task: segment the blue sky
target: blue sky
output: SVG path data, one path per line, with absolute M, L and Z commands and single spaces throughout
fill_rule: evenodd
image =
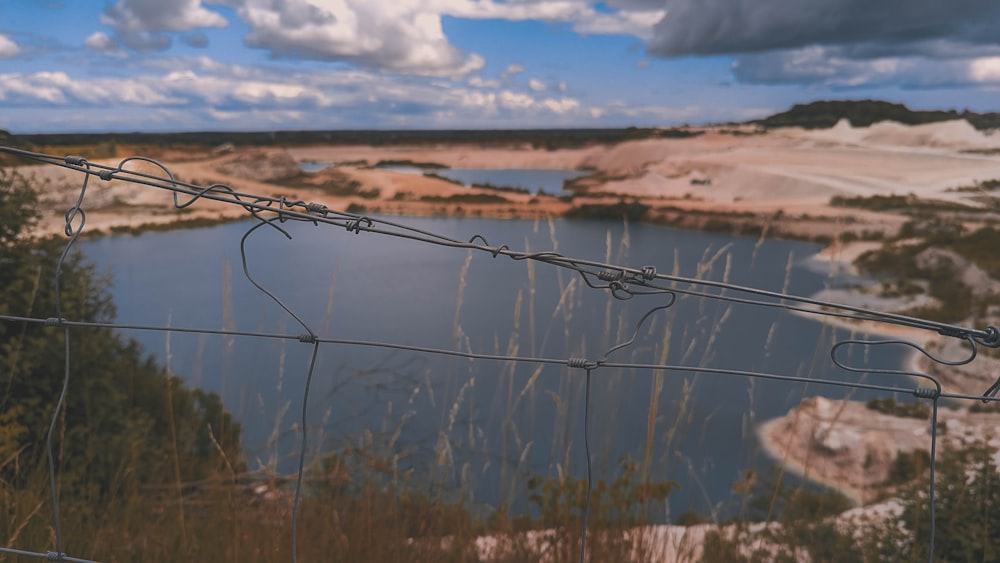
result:
M 1000 110 L 1000 3 L 989 0 L 563 0 L 0 0 L 0 128 L 14 132 L 502 128 L 665 126 L 747 120 L 817 99 L 880 98 L 919 108 Z

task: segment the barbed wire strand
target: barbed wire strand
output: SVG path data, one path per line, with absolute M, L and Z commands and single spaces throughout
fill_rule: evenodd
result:
M 492 246 L 481 233 L 463 241 L 396 222 L 346 212 L 334 211 L 320 204 L 289 200 L 285 197 L 269 197 L 239 192 L 224 184 L 215 184 L 205 187 L 177 180 L 168 170 L 166 178 L 123 168 L 128 163 L 134 161 L 148 162 L 164 170 L 165 166 L 157 161 L 142 157 L 125 158 L 115 167 L 90 162 L 88 167 L 79 166 L 80 157 L 61 157 L 0 146 L 0 151 L 97 176 L 106 181 L 117 180 L 168 190 L 174 193 L 175 207 L 186 208 L 201 199 L 239 205 L 259 219 L 261 213 L 274 213 L 280 222 L 291 220 L 334 225 L 355 233 L 365 232 L 392 236 L 444 246 L 488 252 L 494 256 L 504 255 L 516 260 L 535 260 L 578 271 L 593 286 L 608 289 L 617 297 L 644 294 L 630 290 L 629 284 L 648 288 L 655 292 L 669 291 L 764 306 L 777 307 L 808 313 L 850 319 L 872 321 L 934 331 L 946 336 L 972 336 L 981 344 L 992 347 L 1000 347 L 1000 330 L 994 327 L 976 329 L 904 315 L 723 282 L 657 273 L 654 267 L 635 268 L 563 256 L 556 252 L 524 252 L 511 250 L 507 245 Z M 734 298 L 729 296 L 654 286 L 649 283 L 654 279 L 758 296 L 777 300 L 771 301 Z M 617 278 L 616 283 L 605 285 L 593 284 L 590 279 Z M 796 308 L 786 302 L 795 302 L 809 307 Z M 180 202 L 178 195 L 190 196 L 189 201 Z
M 294 338 L 314 344 L 303 402 L 303 448 L 300 455 L 296 494 L 297 508 L 304 465 L 306 404 L 319 344 L 323 343 L 390 348 L 490 360 L 563 363 L 569 367 L 585 367 L 587 371 L 584 431 L 586 440 L 591 370 L 597 367 L 674 370 L 822 384 L 894 392 L 907 390 L 900 387 L 714 368 L 606 362 L 609 354 L 632 343 L 639 330 L 638 325 L 632 339 L 609 350 L 601 360 L 594 362 L 467 353 L 390 343 L 318 338 L 292 310 L 254 281 L 246 267 L 244 243 L 249 234 L 265 224 L 275 228 L 291 239 L 290 234 L 274 223 L 292 220 L 341 226 L 356 234 L 362 231 L 399 237 L 438 245 L 490 252 L 495 257 L 502 254 L 516 260 L 534 260 L 577 271 L 590 287 L 606 289 L 617 299 L 630 299 L 637 295 L 668 295 L 671 303 L 648 310 L 639 325 L 654 312 L 672 305 L 678 293 L 744 304 L 774 307 L 824 316 L 888 323 L 934 331 L 942 335 L 967 340 L 971 350 L 969 358 L 944 362 L 917 345 L 903 341 L 845 341 L 837 343 L 831 348 L 831 359 L 841 369 L 872 374 L 903 375 L 930 380 L 936 387 L 909 389 L 917 398 L 932 399 L 930 510 L 931 514 L 930 554 L 933 558 L 934 532 L 934 469 L 936 454 L 937 401 L 941 396 L 990 402 L 1000 384 L 995 384 L 982 396 L 943 393 L 938 380 L 928 375 L 900 370 L 861 369 L 843 364 L 835 357 L 838 349 L 851 344 L 869 345 L 902 344 L 916 349 L 935 362 L 951 366 L 968 364 L 976 357 L 977 344 L 993 347 L 1000 345 L 1000 331 L 992 326 L 979 330 L 907 316 L 709 280 L 659 274 L 650 266 L 637 269 L 567 257 L 554 252 L 517 252 L 504 245 L 492 247 L 483 235 L 475 235 L 465 242 L 401 224 L 359 215 L 332 211 L 319 204 L 242 194 L 225 185 L 216 184 L 206 188 L 178 181 L 166 167 L 157 161 L 143 157 L 126 158 L 116 167 L 93 164 L 79 157 L 58 157 L 0 146 L 0 151 L 82 172 L 85 178 L 77 204 L 67 211 L 66 232 L 70 238 L 57 269 L 57 277 L 70 247 L 82 230 L 85 220 L 82 204 L 89 176 L 96 175 L 107 182 L 114 179 L 171 190 L 176 208 L 188 207 L 200 199 L 239 204 L 260 222 L 249 229 L 241 242 L 245 273 L 250 281 L 304 326 L 309 334 L 304 336 L 228 331 L 118 325 L 113 323 L 71 322 L 63 318 L 57 290 L 57 320 L 4 316 L 0 319 L 63 326 L 67 340 L 67 371 L 58 413 L 68 385 L 69 326 L 106 326 L 124 329 L 223 334 L 290 339 Z M 125 164 L 132 161 L 149 162 L 164 171 L 166 178 L 125 169 Z M 587 446 L 588 487 L 584 532 L 581 539 L 581 561 L 585 554 L 586 521 L 589 514 L 591 480 L 589 442 Z M 715 289 L 721 293 L 676 288 L 678 283 Z M 726 291 L 740 292 L 777 301 L 731 297 Z M 54 468 L 49 447 L 51 484 L 57 513 Z M 655 279 L 669 281 L 673 286 L 663 287 L 649 283 Z M 56 515 L 57 547 L 61 551 L 61 539 Z M 72 229 L 71 224 L 77 215 L 81 218 L 79 227 Z M 179 202 L 180 194 L 191 196 L 187 202 Z M 274 213 L 272 217 L 264 218 L 261 213 Z M 592 283 L 590 277 L 608 284 Z M 788 305 L 789 301 L 809 306 Z M 296 522 L 293 514 L 293 537 Z M 644 289 L 631 289 L 630 284 Z

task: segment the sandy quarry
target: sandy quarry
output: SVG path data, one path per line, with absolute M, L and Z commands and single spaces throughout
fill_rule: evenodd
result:
M 781 129 L 764 133 L 745 128 L 738 132 L 708 127 L 702 135 L 693 138 L 646 140 L 568 150 L 537 150 L 524 146 L 489 148 L 462 145 L 405 147 L 335 146 L 216 150 L 203 154 L 161 152 L 144 155 L 161 159 L 179 179 L 203 185 L 220 181 L 240 191 L 321 203 L 336 211 L 361 204 L 367 213 L 414 215 L 470 215 L 500 217 L 550 217 L 562 215 L 573 205 L 617 201 L 618 196 L 637 199 L 652 207 L 652 219 L 695 228 L 704 213 L 746 214 L 742 220 L 797 236 L 835 235 L 846 230 L 894 232 L 907 218 L 897 213 L 880 213 L 829 206 L 832 196 L 906 195 L 978 205 L 990 204 L 991 193 L 954 190 L 1000 177 L 1000 135 L 977 132 L 965 120 L 910 127 L 888 122 L 857 129 L 844 122 L 828 130 Z M 862 405 L 812 401 L 759 429 L 766 449 L 792 469 L 839 487 L 861 503 L 874 499 L 881 474 L 863 466 L 866 459 L 877 459 L 883 467 L 898 453 L 927 444 L 926 422 L 913 419 L 896 421 L 874 417 Z M 436 178 L 371 168 L 380 161 L 409 161 L 457 167 L 593 169 L 572 203 L 554 198 L 468 188 Z M 200 217 L 238 217 L 246 214 L 240 207 L 200 202 L 184 213 L 174 211 L 169 194 L 153 188 L 92 180 L 85 201 L 88 231 Z M 26 167 L 21 171 L 34 176 L 43 193 L 43 208 L 51 211 L 39 225 L 40 235 L 62 232 L 62 212 L 78 198 L 81 175 L 53 167 Z M 978 360 L 974 367 L 948 371 L 955 391 L 976 393 L 999 367 L 996 361 L 983 369 Z M 876 243 L 855 243 L 827 247 L 822 257 L 849 262 Z M 479 204 L 441 202 L 441 197 L 471 193 L 502 193 L 507 202 Z M 945 424 L 981 429 L 995 426 L 998 420 L 947 413 Z M 337 163 L 290 186 L 279 181 L 299 175 L 298 163 L 311 161 Z M 329 186 L 342 186 L 356 181 L 355 193 L 333 193 Z M 865 299 L 865 295 L 836 295 L 830 300 Z
M 853 128 L 844 122 L 829 130 L 780 129 L 761 134 L 748 130 L 736 135 L 732 129 L 707 128 L 701 137 L 645 140 L 567 150 L 538 150 L 525 146 L 482 148 L 478 146 L 323 146 L 209 151 L 205 154 L 169 153 L 143 155 L 161 159 L 179 179 L 202 184 L 219 181 L 244 192 L 270 195 L 281 194 L 343 210 L 353 202 L 371 213 L 414 215 L 470 214 L 500 217 L 541 217 L 561 215 L 573 205 L 613 201 L 607 194 L 637 199 L 653 207 L 652 218 L 689 227 L 701 226 L 684 210 L 718 213 L 753 213 L 749 221 L 759 225 L 780 210 L 782 218 L 771 221 L 771 227 L 796 236 L 834 235 L 847 229 L 893 230 L 905 220 L 903 216 L 829 207 L 830 197 L 912 193 L 921 198 L 970 202 L 976 194 L 949 190 L 1000 177 L 1000 135 L 983 135 L 964 120 L 912 127 L 886 122 L 865 128 Z M 476 205 L 421 201 L 426 196 L 444 197 L 478 191 L 432 177 L 375 169 L 370 166 L 388 160 L 434 163 L 452 167 L 592 169 L 594 174 L 580 183 L 584 188 L 572 204 L 549 196 L 532 200 L 528 194 L 502 193 L 509 202 Z M 174 220 L 179 216 L 161 190 L 94 180 L 87 191 L 88 229 Z M 57 217 L 78 195 L 80 176 L 54 167 L 30 167 L 44 191 L 45 206 Z M 294 188 L 274 183 L 298 172 L 297 162 L 333 162 L 339 165 L 312 175 L 311 183 L 341 185 L 357 181 L 360 191 L 377 192 L 375 199 L 335 193 L 301 182 Z M 240 216 L 242 208 L 214 206 L 206 201 L 188 210 L 183 217 Z M 39 228 L 46 233 L 61 232 L 59 221 L 45 221 Z

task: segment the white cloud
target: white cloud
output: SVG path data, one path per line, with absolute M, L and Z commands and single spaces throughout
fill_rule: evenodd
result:
M 485 61 L 478 55 L 464 53 L 450 44 L 443 32 L 440 12 L 432 3 L 398 0 L 289 0 L 282 2 L 267 0 L 241 0 L 232 2 L 240 17 L 252 29 L 244 39 L 248 45 L 268 50 L 277 58 L 303 58 L 350 61 L 360 66 L 410 74 L 450 76 L 467 74 L 483 67 Z
M 547 88 L 546 84 L 540 80 L 533 78 L 529 80 L 529 88 L 534 91 L 538 92 L 545 91 Z
M 0 33 L 0 58 L 11 58 L 17 56 L 20 52 L 19 46 L 13 41 L 4 35 Z
M 524 72 L 525 68 L 522 64 L 518 63 L 511 63 L 502 74 L 503 77 L 513 76 Z
M 743 55 L 736 58 L 733 65 L 734 75 L 743 83 L 764 84 L 807 84 L 841 88 L 873 87 L 890 85 L 914 88 L 968 86 L 988 84 L 1000 84 L 1000 56 L 964 58 L 960 57 L 940 59 L 920 56 L 890 56 L 866 59 L 853 58 L 847 48 L 811 46 L 800 49 Z
M 653 28 L 663 17 L 666 12 L 661 6 L 626 3 L 619 3 L 616 11 L 596 10 L 588 0 L 525 0 L 514 2 L 496 2 L 492 0 L 446 0 L 442 5 L 442 12 L 452 16 L 471 19 L 499 19 L 515 21 L 538 21 L 571 23 L 575 32 L 586 34 L 620 34 L 646 38 L 651 37 Z
M 222 15 L 203 8 L 200 0 L 119 0 L 115 3 L 108 5 L 101 17 L 101 22 L 111 27 L 124 44 L 134 49 L 143 50 L 164 50 L 170 46 L 171 38 L 166 32 L 188 32 L 199 28 L 214 27 L 225 27 L 229 23 Z
M 578 100 L 570 98 L 561 98 L 559 99 L 549 98 L 541 102 L 542 106 L 557 114 L 563 114 L 570 113 L 576 110 L 580 107 L 580 103 Z
M 511 109 L 525 109 L 533 107 L 537 101 L 529 95 L 510 91 L 502 91 L 499 95 L 499 99 L 502 106 Z
M 1000 57 L 986 57 L 973 60 L 969 63 L 969 77 L 975 83 L 991 83 L 996 84 L 1000 83 Z
M 485 62 L 478 54 L 462 52 L 451 44 L 442 29 L 442 18 L 446 16 L 468 19 L 492 19 L 570 23 L 579 34 L 628 34 L 643 38 L 651 37 L 654 24 L 661 20 L 665 12 L 661 7 L 641 2 L 618 2 L 617 10 L 596 10 L 590 0 L 523 0 L 515 1 L 467 0 L 217 0 L 235 9 L 239 17 L 251 28 L 244 40 L 248 45 L 268 50 L 274 57 L 348 61 L 364 67 L 406 74 L 452 76 L 464 75 L 482 68 Z
M 487 80 L 478 75 L 474 75 L 468 79 L 467 84 L 472 87 L 479 88 L 498 88 L 501 86 L 501 82 L 498 80 Z
M 8 128 L 36 131 L 135 129 L 168 130 L 227 128 L 251 129 L 288 128 L 372 128 L 402 126 L 428 128 L 494 126 L 499 118 L 509 127 L 554 126 L 581 126 L 601 118 L 619 118 L 628 107 L 613 111 L 601 107 L 597 113 L 577 98 L 556 91 L 554 86 L 543 92 L 524 87 L 501 86 L 499 81 L 435 79 L 383 73 L 361 69 L 329 71 L 289 71 L 287 67 L 272 65 L 257 67 L 227 64 L 203 57 L 146 59 L 141 70 L 126 77 L 95 77 L 58 72 L 16 73 L 0 74 L 0 99 L 5 107 L 14 108 Z M 87 125 L 89 119 L 102 125 Z
M 182 98 L 169 95 L 156 85 L 142 79 L 100 79 L 78 80 L 72 78 L 64 72 L 38 72 L 31 74 L 0 74 L 0 99 L 11 105 L 30 105 L 43 104 L 75 106 L 108 105 L 126 104 L 144 106 L 182 103 Z
M 95 32 L 86 38 L 83 43 L 86 48 L 100 52 L 107 53 L 111 53 L 117 51 L 119 46 L 117 41 L 113 39 L 103 32 Z

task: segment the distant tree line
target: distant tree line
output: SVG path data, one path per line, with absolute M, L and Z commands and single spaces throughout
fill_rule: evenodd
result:
M 110 133 L 12 134 L 0 129 L 0 143 L 25 149 L 42 151 L 51 147 L 72 147 L 104 145 L 197 146 L 211 148 L 230 143 L 237 146 L 286 146 L 319 144 L 328 145 L 359 145 L 382 146 L 407 145 L 464 144 L 487 146 L 529 145 L 538 150 L 551 150 L 604 144 L 611 145 L 627 141 L 655 138 L 682 138 L 700 135 L 701 131 L 684 128 L 627 128 L 535 129 L 511 130 L 344 130 L 237 132 L 212 131 L 204 132 L 148 133 L 137 132 Z
M 902 104 L 876 100 L 840 100 L 838 101 L 818 101 L 806 104 L 796 104 L 790 110 L 751 122 L 765 128 L 798 127 L 809 129 L 831 128 L 842 119 L 846 119 L 855 127 L 863 127 L 884 121 L 892 121 L 908 125 L 915 125 L 960 119 L 964 119 L 978 130 L 994 129 L 1000 127 L 1000 112 L 982 113 L 951 110 L 911 110 Z

